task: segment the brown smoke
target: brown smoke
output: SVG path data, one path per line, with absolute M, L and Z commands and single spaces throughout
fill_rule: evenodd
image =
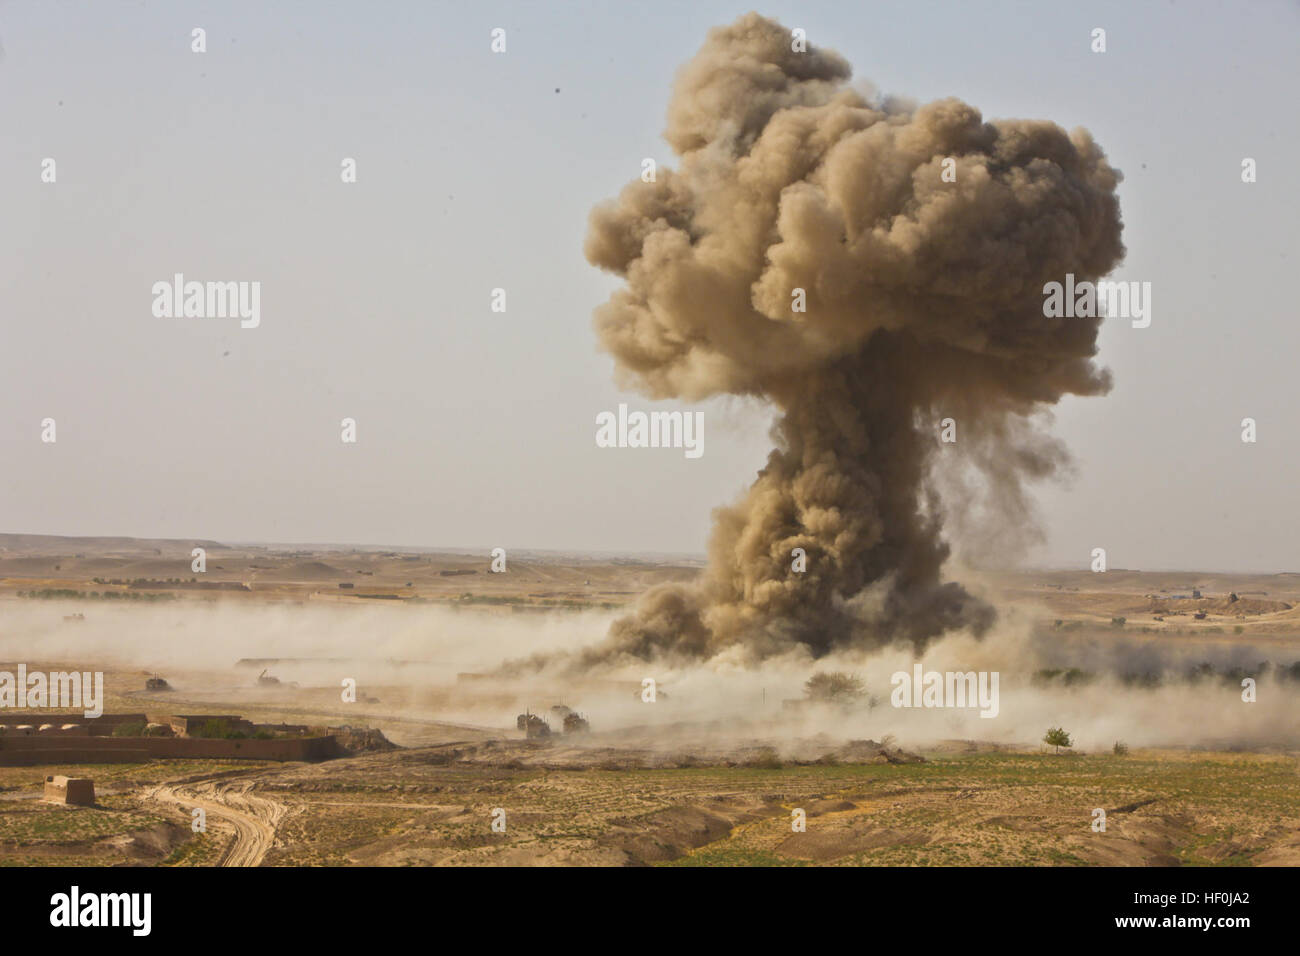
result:
M 581 661 L 708 658 L 736 644 L 750 660 L 804 645 L 816 657 L 836 649 L 908 642 L 918 650 L 941 632 L 966 627 L 978 635 L 992 622 L 993 610 L 939 575 L 950 550 L 941 535 L 944 513 L 932 473 L 935 455 L 955 455 L 983 475 L 989 502 L 1011 522 L 1025 521 L 1022 480 L 1050 475 L 1065 461 L 1063 449 L 1037 429 L 1031 416 L 1067 394 L 1096 395 L 1109 390 L 1109 374 L 1092 363 L 1100 319 L 1044 317 L 1043 285 L 1073 272 L 1077 281 L 1102 277 L 1123 258 L 1116 172 L 1087 132 L 1038 121 L 984 121 L 977 109 L 951 98 L 914 108 L 875 100 L 847 86 L 850 66 L 830 50 L 793 51 L 790 31 L 752 12 L 711 35 L 677 79 L 664 135 L 681 160 L 676 171 L 659 168 L 656 182 L 635 181 L 592 213 L 585 251 L 590 262 L 626 280 L 594 317 L 601 344 L 616 359 L 619 382 L 654 398 L 696 400 L 720 394 L 758 395 L 778 408 L 774 450 L 743 501 L 717 511 L 708 567 L 699 585 L 659 587 Z M 957 444 L 939 444 L 939 423 L 948 416 L 957 422 Z M 793 548 L 807 552 L 807 573 L 792 572 Z M 806 291 L 806 312 L 792 311 L 795 289 Z M 955 160 L 956 182 L 942 178 L 946 157 Z

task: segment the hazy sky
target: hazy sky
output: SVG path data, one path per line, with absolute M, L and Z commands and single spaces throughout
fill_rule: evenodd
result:
M 636 410 L 655 406 L 614 386 L 611 360 L 596 351 L 590 313 L 617 284 L 583 260 L 587 211 L 639 175 L 643 156 L 674 164 L 660 133 L 672 78 L 714 25 L 730 22 L 753 4 L 712 2 L 602 3 L 55 3 L 0 3 L 0 162 L 5 228 L 0 231 L 0 531 L 515 548 L 700 551 L 713 509 L 746 487 L 768 452 L 766 411 L 734 401 L 705 403 L 705 454 L 595 447 L 595 416 L 625 401 Z M 1300 571 L 1300 441 L 1296 292 L 1300 75 L 1296 62 L 1300 7 L 1296 3 L 839 3 L 769 3 L 757 9 L 846 56 L 860 81 L 921 101 L 955 95 L 994 117 L 1028 117 L 1089 128 L 1126 179 L 1120 191 L 1129 257 L 1114 277 L 1153 283 L 1151 327 L 1106 322 L 1099 357 L 1116 375 L 1111 395 L 1063 403 L 1055 427 L 1077 458 L 1075 482 L 1037 495 L 1048 542 L 1036 561 L 1086 568 L 1092 547 L 1107 547 L 1111 567 Z M 154 318 L 151 286 L 179 271 L 191 279 L 261 282 L 261 326 L 242 330 L 238 319 Z M 490 52 L 491 28 L 507 29 L 507 53 Z M 359 182 L 341 183 L 342 158 L 356 158 Z M 1258 443 L 1241 442 L 1241 419 L 1258 420 Z M 1258 161 L 1258 183 L 1241 183 L 1242 158 Z M 1089 51 L 1092 28 L 1107 30 L 1107 53 Z M 192 28 L 206 29 L 208 53 L 191 53 Z M 340 441 L 342 418 L 357 420 L 358 442 Z M 56 159 L 57 184 L 41 183 L 43 158 Z M 57 443 L 41 442 L 41 421 L 57 420 Z M 495 287 L 507 289 L 507 312 L 489 309 Z

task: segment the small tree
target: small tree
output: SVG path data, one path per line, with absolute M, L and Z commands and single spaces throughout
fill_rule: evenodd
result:
M 864 682 L 855 675 L 841 672 L 824 672 L 816 674 L 805 683 L 804 690 L 806 696 L 809 700 L 836 703 L 846 703 L 862 696 L 864 692 Z
M 1069 735 L 1061 728 L 1049 728 L 1044 738 L 1044 742 L 1055 747 L 1058 755 L 1061 746 L 1068 748 L 1072 747 L 1072 741 Z
M 1128 747 L 1123 741 L 1116 741 L 1113 746 L 1113 753 L 1117 756 L 1125 756 L 1130 752 Z

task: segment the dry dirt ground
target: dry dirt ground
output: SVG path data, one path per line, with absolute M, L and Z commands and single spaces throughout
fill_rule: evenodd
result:
M 667 767 L 656 769 L 599 769 L 611 759 L 597 750 L 584 761 L 569 753 L 558 770 L 541 749 L 515 743 L 486 750 L 480 745 L 442 747 L 352 759 L 330 767 L 288 768 L 262 776 L 258 787 L 291 809 L 267 864 L 497 865 L 507 864 L 874 865 L 1026 864 L 1172 865 L 1205 863 L 1288 864 L 1300 863 L 1300 810 L 1296 754 L 1253 756 L 1179 753 L 1136 753 L 1123 758 L 986 752 L 934 754 L 924 763 L 817 764 L 801 766 Z M 1095 807 L 1107 810 L 1107 832 L 1092 832 Z M 505 810 L 506 832 L 492 832 L 492 812 Z M 794 810 L 806 813 L 806 831 L 793 832 Z
M 867 745 L 815 741 L 784 763 L 759 740 L 651 751 L 617 732 L 546 743 L 523 741 L 509 724 L 458 720 L 443 708 L 448 693 L 429 689 L 415 708 L 393 688 L 376 688 L 375 700 L 342 712 L 336 688 L 249 689 L 257 672 L 231 666 L 224 674 L 168 672 L 183 691 L 161 700 L 143 693 L 144 661 L 76 662 L 105 669 L 109 712 L 238 713 L 256 720 L 320 724 L 364 722 L 409 748 L 310 765 L 163 760 L 141 765 L 0 767 L 0 864 L 188 865 L 699 865 L 1194 864 L 1291 865 L 1300 863 L 1300 754 L 1290 749 L 1232 752 L 1134 749 L 1131 754 L 1061 754 L 969 743 L 922 751 L 922 763 Z M 46 606 L 71 629 L 110 601 L 199 601 L 292 607 L 313 603 L 452 604 L 475 613 L 549 615 L 624 605 L 652 584 L 697 575 L 700 562 L 682 557 L 630 560 L 534 553 L 511 554 L 509 575 L 489 575 L 487 555 L 403 551 L 227 547 L 219 543 L 47 538 L 0 534 L 0 636 L 12 610 Z M 1150 642 L 1154 646 L 1230 649 L 1246 644 L 1283 666 L 1300 659 L 1300 575 L 1232 575 L 1118 571 L 985 574 L 975 583 L 994 600 L 1034 608 L 1037 628 L 1063 640 Z M 93 777 L 99 801 L 94 808 L 62 808 L 39 800 L 46 773 Z M 208 548 L 204 588 L 188 581 L 192 546 Z M 14 642 L 30 669 L 62 663 Z M 190 828 L 196 806 L 206 812 L 206 833 Z M 1106 813 L 1105 832 L 1092 829 L 1098 808 Z M 791 827 L 797 810 L 807 817 L 804 833 Z
M 253 765 L 154 782 L 156 776 L 182 767 L 81 768 L 100 777 L 111 768 L 114 793 L 94 808 L 58 808 L 36 801 L 38 776 L 31 768 L 6 768 L 0 777 L 23 780 L 0 800 L 0 861 L 11 864 L 91 863 L 193 865 L 862 865 L 1295 865 L 1300 862 L 1300 793 L 1297 755 L 1137 751 L 1127 756 L 1007 752 L 959 742 L 918 762 L 848 755 L 869 762 L 784 765 L 758 752 L 739 754 L 735 766 L 700 766 L 697 759 L 618 749 L 503 741 L 461 743 L 359 756 L 321 764 Z M 207 834 L 194 835 L 188 826 L 193 806 L 207 809 Z M 1097 808 L 1106 811 L 1106 832 L 1093 830 Z M 803 833 L 792 827 L 797 809 L 806 817 Z
M 193 821 L 196 808 L 204 812 L 203 823 L 205 827 L 216 826 L 229 832 L 229 839 L 217 861 L 217 866 L 240 867 L 260 865 L 273 844 L 277 827 L 287 811 L 282 803 L 260 797 L 254 792 L 255 780 L 243 773 L 233 775 L 223 775 L 210 779 L 189 779 L 148 788 L 138 795 L 142 804 L 159 803 L 174 807 Z
M 297 548 L 285 546 L 231 546 L 218 542 L 0 534 L 0 600 L 54 590 L 80 595 L 88 611 L 105 600 L 160 600 L 370 604 L 434 603 L 489 612 L 537 613 L 622 607 L 654 584 L 693 579 L 703 566 L 702 558 L 683 555 L 623 557 L 531 551 L 510 552 L 507 574 L 492 574 L 489 554 L 370 548 Z M 1128 633 L 1189 637 L 1215 641 L 1234 635 L 1263 639 L 1300 637 L 1300 573 L 1250 574 L 1136 571 L 1114 568 L 1101 575 L 1086 571 L 973 572 L 966 581 L 998 603 L 1030 601 L 1048 615 L 1079 626 L 1108 626 L 1114 618 L 1125 617 Z M 191 572 L 191 548 L 205 547 L 208 568 L 202 575 Z
M 158 761 L 145 764 L 0 767 L 0 865 L 17 866 L 79 865 L 148 865 L 162 863 L 216 864 L 228 840 L 219 827 L 210 829 L 211 836 L 193 832 L 190 817 L 145 797 L 165 781 L 236 774 L 245 775 L 263 765 L 247 761 Z M 96 785 L 95 807 L 67 807 L 45 802 L 42 798 L 44 777 L 49 773 L 91 778 Z
M 126 538 L 63 538 L 51 536 L 0 534 L 0 595 L 51 588 L 124 599 L 153 594 L 184 600 L 250 599 L 284 601 L 366 602 L 423 601 L 505 609 L 548 609 L 622 606 L 656 583 L 693 578 L 703 561 L 687 556 L 622 558 L 515 551 L 508 553 L 508 574 L 492 574 L 489 554 L 347 548 L 232 547 L 213 541 L 156 541 Z M 192 548 L 206 549 L 206 572 L 192 572 Z

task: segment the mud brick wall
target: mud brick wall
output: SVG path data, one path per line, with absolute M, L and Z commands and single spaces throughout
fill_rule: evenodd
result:
M 145 723 L 147 719 L 145 714 L 104 714 L 97 718 L 86 718 L 82 712 L 64 713 L 46 713 L 15 709 L 0 709 L 0 725 L 6 725 L 12 734 L 14 728 L 20 725 L 29 725 L 37 729 L 43 724 L 52 724 L 59 728 L 65 724 L 87 725 L 91 736 L 109 736 L 115 727 L 121 724 Z

